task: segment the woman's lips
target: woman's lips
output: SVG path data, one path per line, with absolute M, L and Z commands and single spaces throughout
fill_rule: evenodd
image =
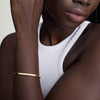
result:
M 80 23 L 78 22 L 80 22 L 84 21 L 86 17 L 86 12 L 83 10 L 79 8 L 75 8 L 71 9 L 67 11 L 66 12 L 67 17 L 72 21 Z

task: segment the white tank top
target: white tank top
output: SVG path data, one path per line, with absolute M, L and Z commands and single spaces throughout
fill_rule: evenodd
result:
M 51 46 L 47 46 L 42 44 L 40 41 L 40 30 L 42 23 L 39 25 L 38 32 L 39 33 L 38 38 L 38 44 L 39 48 L 38 46 L 39 50 L 38 48 L 39 60 L 39 72 L 41 77 L 40 82 L 42 91 L 44 98 L 45 98 L 51 89 L 60 77 L 64 74 L 63 69 L 63 62 L 65 57 L 68 53 L 72 47 L 78 39 L 87 26 L 90 22 L 88 21 L 84 21 L 81 25 L 76 28 L 72 34 L 65 39 L 59 43 L 55 45 Z

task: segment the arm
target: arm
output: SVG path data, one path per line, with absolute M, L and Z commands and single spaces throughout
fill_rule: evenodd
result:
M 12 35 L 7 36 L 3 41 L 0 47 L 0 100 L 14 100 L 12 99 L 13 93 L 13 77 L 12 73 L 14 72 L 15 60 L 16 45 L 16 40 L 15 36 L 17 35 L 13 34 L 10 34 Z
M 32 73 L 39 74 L 38 69 L 38 36 L 37 31 L 39 20 L 42 11 L 43 1 L 44 0 L 11 0 L 11 5 L 13 18 L 16 30 L 16 36 L 17 40 L 16 47 L 16 65 L 15 72 L 30 73 Z M 21 76 L 15 76 L 14 79 L 14 100 L 42 100 L 43 98 L 41 91 L 39 80 L 37 77 Z

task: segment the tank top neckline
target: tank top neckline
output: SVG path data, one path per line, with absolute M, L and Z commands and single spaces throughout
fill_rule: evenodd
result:
M 63 47 L 64 43 L 67 43 L 65 42 L 70 40 L 70 39 L 74 34 L 81 26 L 81 24 L 77 27 L 76 28 L 70 35 L 60 42 L 54 45 L 50 46 L 44 45 L 46 44 L 41 43 L 40 38 L 40 30 L 43 23 L 44 22 L 40 23 L 38 30 L 38 40 L 40 47 L 47 49 L 52 49 L 50 50 L 54 49 L 52 50 L 59 49 L 62 45 Z

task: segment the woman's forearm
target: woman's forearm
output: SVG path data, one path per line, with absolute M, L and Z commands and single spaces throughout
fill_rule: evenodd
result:
M 26 32 L 28 33 L 24 32 L 23 33 L 25 34 L 17 33 L 17 45 L 16 50 L 17 48 L 16 53 L 16 72 L 18 71 L 22 72 L 33 73 L 39 74 L 38 69 L 38 34 L 35 30 L 35 32 Z
M 16 31 L 17 42 L 16 53 L 16 60 L 15 73 L 17 72 L 24 73 L 39 74 L 38 65 L 38 35 L 37 31 L 40 17 L 42 12 L 43 6 L 43 0 L 10 0 L 11 4 L 11 10 L 14 23 Z M 36 77 L 26 76 L 18 75 L 14 75 L 14 100 L 43 100 L 42 92 L 41 91 L 39 79 Z
M 27 37 L 26 33 L 22 34 L 18 34 L 17 37 L 17 43 L 16 58 L 16 65 L 15 72 L 28 73 L 35 74 L 39 75 L 38 66 L 38 43 L 37 32 L 33 33 L 35 34 L 31 33 L 30 34 L 29 32 Z M 43 96 L 41 91 L 40 82 L 38 77 L 30 76 L 15 75 L 14 80 L 14 100 L 43 100 Z

